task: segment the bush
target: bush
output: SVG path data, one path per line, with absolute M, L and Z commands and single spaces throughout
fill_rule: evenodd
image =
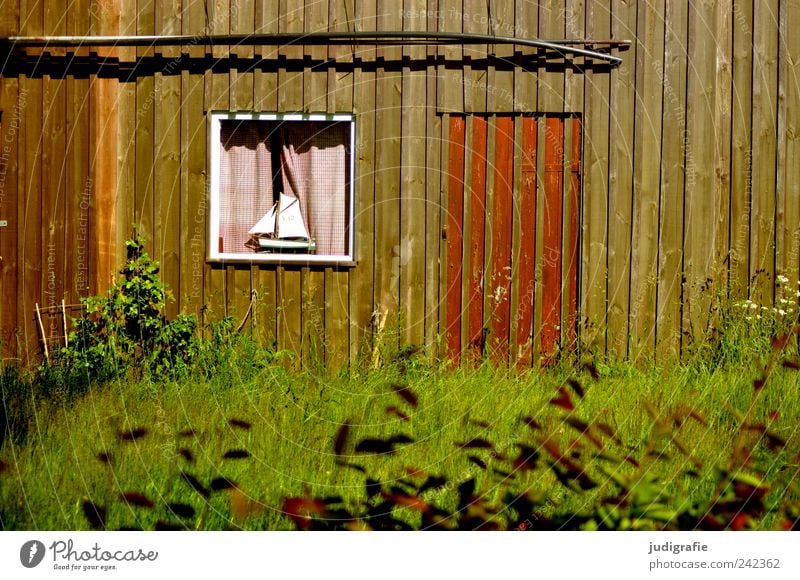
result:
M 159 264 L 151 259 L 137 236 L 126 242 L 127 262 L 120 272 L 121 279 L 113 283 L 105 296 L 97 296 L 83 299 L 85 315 L 73 320 L 73 330 L 69 336 L 69 346 L 61 349 L 59 365 L 69 373 L 101 380 L 106 380 L 132 371 L 139 375 L 147 371 L 157 376 L 173 375 L 185 371 L 195 352 L 196 317 L 181 314 L 169 322 L 164 314 L 166 302 L 172 298 L 159 276 Z

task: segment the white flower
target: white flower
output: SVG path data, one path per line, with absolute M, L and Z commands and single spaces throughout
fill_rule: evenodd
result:
M 797 297 L 800 297 L 800 291 L 797 291 L 796 294 Z
M 745 319 L 746 321 L 750 321 L 754 318 L 751 316 L 746 316 Z
M 761 319 L 761 315 L 756 315 L 755 319 L 756 318 L 757 319 Z
M 782 304 L 788 304 L 789 302 L 789 301 L 783 298 L 782 298 L 778 301 Z
M 751 309 L 757 309 L 758 307 L 758 305 L 754 303 L 751 303 L 750 306 Z
M 786 311 L 782 309 L 780 309 L 777 311 L 779 315 L 784 316 L 786 315 Z
M 765 306 L 762 306 L 761 309 L 763 311 L 765 311 L 769 309 Z
M 776 278 L 778 282 L 783 284 L 788 283 L 789 280 L 788 277 L 787 277 L 783 275 L 780 275 Z

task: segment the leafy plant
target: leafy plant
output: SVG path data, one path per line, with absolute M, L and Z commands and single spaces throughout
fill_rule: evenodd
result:
M 723 464 L 708 465 L 696 456 L 683 433 L 689 423 L 705 425 L 706 420 L 692 408 L 682 407 L 666 414 L 647 404 L 651 422 L 650 434 L 643 442 L 625 443 L 612 425 L 597 417 L 582 417 L 581 404 L 588 389 L 573 377 L 560 386 L 549 402 L 558 415 L 526 416 L 520 420 L 521 439 L 498 445 L 487 431 L 454 443 L 456 450 L 474 467 L 462 480 L 410 467 L 402 473 L 379 476 L 380 465 L 363 457 L 372 456 L 377 461 L 401 451 L 415 440 L 405 433 L 377 438 L 365 437 L 353 442 L 350 423 L 339 426 L 332 447 L 341 469 L 355 470 L 364 475 L 362 498 L 351 502 L 337 496 L 317 497 L 309 493 L 284 499 L 283 510 L 299 530 L 359 529 L 392 530 L 420 529 L 487 530 L 740 530 L 756 528 L 765 516 L 771 516 L 771 526 L 780 529 L 798 529 L 800 508 L 797 472 L 787 474 L 782 481 L 769 483 L 767 473 L 797 457 L 797 450 L 789 452 L 787 440 L 771 427 L 778 413 L 772 413 L 764 420 L 755 419 L 754 410 L 769 377 L 779 365 L 793 369 L 800 368 L 795 360 L 780 358 L 794 334 L 800 334 L 800 325 L 789 335 L 772 340 L 773 354 L 760 377 L 753 384 L 753 400 L 745 413 L 729 409 L 736 424 L 730 454 Z M 404 410 L 392 405 L 391 413 L 410 421 L 418 404 L 417 396 L 398 384 L 392 388 L 401 398 Z M 654 464 L 670 460 L 676 454 L 683 458 L 671 481 L 679 488 L 670 492 Z M 687 504 L 683 490 L 700 485 L 710 489 L 704 500 Z M 584 495 L 583 509 L 561 509 L 563 497 Z
M 72 372 L 80 372 L 102 380 L 123 374 L 129 370 L 139 373 L 149 371 L 158 376 L 184 371 L 194 354 L 195 317 L 181 314 L 171 321 L 167 320 L 164 311 L 168 300 L 172 300 L 171 294 L 159 277 L 159 264 L 150 258 L 139 237 L 126 241 L 127 261 L 120 272 L 121 278 L 113 282 L 106 295 L 90 297 L 83 300 L 85 315 L 73 320 L 73 330 L 69 336 L 69 346 L 62 349 L 61 359 L 65 367 Z

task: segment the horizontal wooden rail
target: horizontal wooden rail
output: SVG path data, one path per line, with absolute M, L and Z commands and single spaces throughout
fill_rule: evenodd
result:
M 399 45 L 426 44 L 489 44 L 512 45 L 555 51 L 563 56 L 579 56 L 604 61 L 613 66 L 619 65 L 623 59 L 608 53 L 582 47 L 627 49 L 632 43 L 628 40 L 603 40 L 569 39 L 544 40 L 471 33 L 460 33 L 389 31 L 379 32 L 361 31 L 357 32 L 332 32 L 264 34 L 182 35 L 127 35 L 105 36 L 22 36 L 0 37 L 0 45 L 7 49 L 22 48 L 136 46 L 157 47 L 211 45 L 242 46 L 282 46 L 286 45 L 307 46 L 365 44 L 388 44 Z

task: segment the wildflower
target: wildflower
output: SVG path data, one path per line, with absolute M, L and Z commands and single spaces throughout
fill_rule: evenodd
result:
M 761 318 L 761 315 L 756 315 L 755 319 L 756 318 L 758 320 L 762 319 Z
M 782 304 L 788 304 L 789 302 L 790 301 L 784 298 L 782 298 L 778 301 Z
M 765 311 L 769 309 L 765 306 L 762 306 L 761 309 L 763 311 Z
M 751 316 L 745 316 L 745 320 L 748 321 L 752 321 L 753 319 L 753 317 Z
M 782 309 L 778 309 L 778 311 L 777 311 L 780 316 L 784 316 L 786 315 L 786 311 Z
M 779 283 L 784 284 L 788 283 L 789 280 L 788 277 L 787 277 L 783 275 L 779 275 L 776 279 Z
M 758 307 L 758 305 L 754 303 L 751 303 L 750 306 L 751 309 L 757 309 Z
M 797 291 L 796 294 L 797 297 L 800 297 L 800 291 Z

